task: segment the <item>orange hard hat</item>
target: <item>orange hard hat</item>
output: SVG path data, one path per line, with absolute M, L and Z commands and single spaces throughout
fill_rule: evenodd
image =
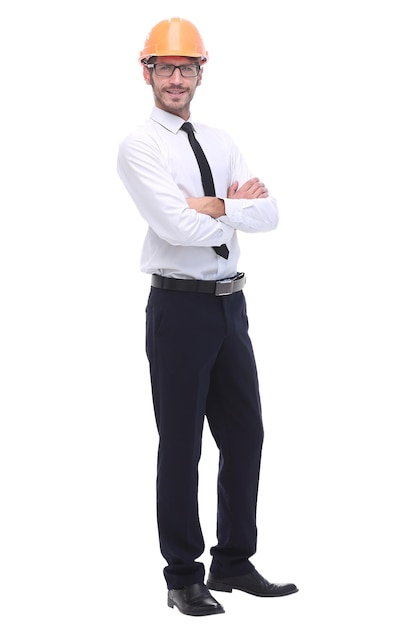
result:
M 140 63 L 145 63 L 151 56 L 174 56 L 201 57 L 202 63 L 205 63 L 208 59 L 208 54 L 206 50 L 202 39 L 196 27 L 190 21 L 178 17 L 174 17 L 167 20 L 163 20 L 153 27 L 146 39 L 143 50 L 141 52 L 139 58 Z

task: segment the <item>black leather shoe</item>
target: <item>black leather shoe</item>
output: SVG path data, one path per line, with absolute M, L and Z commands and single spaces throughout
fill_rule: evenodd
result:
M 270 583 L 255 570 L 250 573 L 245 575 L 233 577 L 220 578 L 216 578 L 210 573 L 206 584 L 208 588 L 217 591 L 230 592 L 234 589 L 242 591 L 256 596 L 265 597 L 273 597 L 289 595 L 297 592 L 298 588 L 293 583 L 279 584 Z
M 168 606 L 172 608 L 177 607 L 181 613 L 193 616 L 199 616 L 225 613 L 223 607 L 213 598 L 205 584 L 195 584 L 179 589 L 173 589 L 168 591 L 168 595 L 167 602 Z

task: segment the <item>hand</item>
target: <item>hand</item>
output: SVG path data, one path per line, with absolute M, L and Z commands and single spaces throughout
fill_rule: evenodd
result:
M 215 197 L 204 196 L 202 197 L 190 197 L 186 198 L 187 203 L 190 208 L 195 210 L 200 213 L 208 215 L 213 218 L 218 218 L 225 215 L 225 208 L 223 200 Z
M 264 185 L 257 177 L 254 177 L 249 180 L 243 184 L 239 189 L 237 180 L 229 187 L 228 192 L 228 198 L 235 199 L 250 199 L 267 198 L 269 195 L 268 189 Z

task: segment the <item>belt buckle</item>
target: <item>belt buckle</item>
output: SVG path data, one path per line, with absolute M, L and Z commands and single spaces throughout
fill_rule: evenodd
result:
M 215 295 L 218 296 L 231 295 L 233 292 L 233 287 L 235 280 L 236 279 L 232 279 L 228 278 L 230 279 L 225 279 L 217 281 L 216 282 Z

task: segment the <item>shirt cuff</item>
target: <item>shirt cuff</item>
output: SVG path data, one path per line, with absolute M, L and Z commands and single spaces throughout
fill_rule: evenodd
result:
M 225 214 L 218 219 L 224 223 L 230 224 L 233 223 L 243 223 L 243 213 L 244 209 L 250 206 L 250 202 L 246 199 L 242 200 L 238 199 L 231 199 L 225 198 L 223 199 L 225 206 Z

